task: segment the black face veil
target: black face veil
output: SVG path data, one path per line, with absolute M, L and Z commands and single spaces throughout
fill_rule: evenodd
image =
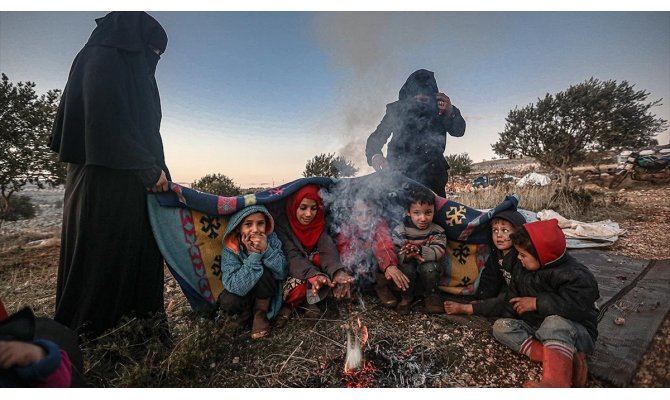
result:
M 74 60 L 55 120 L 50 145 L 53 150 L 60 153 L 60 160 L 71 163 L 102 166 L 119 169 L 145 169 L 159 167 L 167 172 L 164 161 L 163 148 L 159 130 L 161 121 L 160 98 L 154 75 L 155 69 L 160 57 L 153 49 L 165 52 L 168 40 L 166 32 L 156 20 L 145 12 L 112 12 L 96 20 L 97 25 L 86 44 Z

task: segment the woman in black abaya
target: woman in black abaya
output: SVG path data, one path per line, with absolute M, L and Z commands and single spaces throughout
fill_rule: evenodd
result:
M 155 242 L 148 219 L 146 205 L 147 191 L 165 191 L 170 177 L 165 163 L 160 133 L 161 109 L 158 90 L 154 75 L 156 65 L 167 44 L 167 34 L 154 18 L 143 12 L 112 12 L 96 20 L 97 25 L 86 44 L 74 60 L 54 123 L 50 145 L 59 155 L 60 160 L 68 163 L 64 207 L 61 248 L 56 297 L 55 320 L 92 338 L 117 324 L 123 315 L 142 317 L 163 311 L 163 259 Z

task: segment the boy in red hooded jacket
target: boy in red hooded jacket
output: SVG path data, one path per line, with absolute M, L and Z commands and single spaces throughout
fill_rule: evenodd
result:
M 587 367 L 584 353 L 592 353 L 597 337 L 597 320 L 598 310 L 594 302 L 599 298 L 598 285 L 592 273 L 582 264 L 566 253 L 566 239 L 556 219 L 524 224 L 523 228 L 510 236 L 516 249 L 523 268 L 530 272 L 517 282 L 513 297 L 506 304 L 507 311 L 519 317 L 498 319 L 493 326 L 493 335 L 497 340 L 534 361 L 543 363 L 543 375 L 541 381 L 526 381 L 523 387 L 584 387 L 587 379 Z

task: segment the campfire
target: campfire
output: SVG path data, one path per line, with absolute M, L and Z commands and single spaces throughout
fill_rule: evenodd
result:
M 369 387 L 374 383 L 374 376 L 375 368 L 372 361 L 365 361 L 364 357 L 363 348 L 367 342 L 368 338 L 368 331 L 367 326 L 363 324 L 358 317 L 354 322 L 353 317 L 345 326 L 347 337 L 346 353 L 343 371 L 343 379 L 346 381 L 347 387 L 354 387 L 358 388 Z
M 367 343 L 368 335 L 368 331 L 367 326 L 363 325 L 360 318 L 356 318 L 356 321 L 350 321 L 347 325 L 347 343 L 346 348 L 347 350 L 345 359 L 344 370 L 345 374 L 347 372 L 359 370 L 363 364 L 363 346 Z

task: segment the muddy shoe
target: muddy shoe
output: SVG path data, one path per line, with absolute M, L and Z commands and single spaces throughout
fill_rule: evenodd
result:
M 412 299 L 404 297 L 402 297 L 400 301 L 395 308 L 397 313 L 401 315 L 407 315 L 410 313 L 410 309 L 412 301 Z
M 316 319 L 320 318 L 321 314 L 321 309 L 317 306 L 319 305 L 315 304 L 303 303 L 302 307 L 303 307 L 305 311 L 303 315 L 303 318 L 312 319 Z
M 280 309 L 280 310 L 275 320 L 275 328 L 277 329 L 281 329 L 285 327 L 288 323 L 291 317 L 293 312 L 291 308 L 285 305 Z
M 388 286 L 388 282 L 385 277 L 383 273 L 378 273 L 376 277 L 376 283 L 374 289 L 382 305 L 389 308 L 394 308 L 398 303 L 397 299 L 391 291 Z
M 423 303 L 424 301 L 424 313 L 429 314 L 437 314 L 445 312 L 442 301 L 440 299 L 439 295 L 435 294 L 430 294 L 424 298 Z

